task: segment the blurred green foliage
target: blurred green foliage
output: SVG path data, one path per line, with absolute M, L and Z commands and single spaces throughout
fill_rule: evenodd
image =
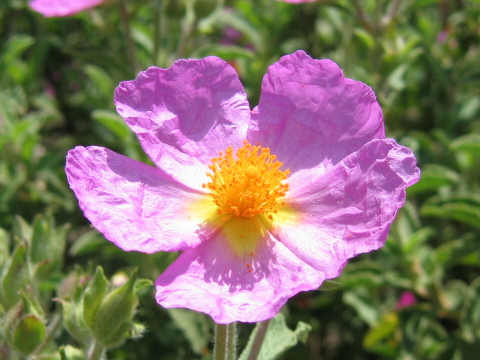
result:
M 283 336 L 280 347 L 266 348 L 264 358 L 304 359 L 389 359 L 476 360 L 480 351 L 480 16 L 479 0 L 363 0 L 323 0 L 298 6 L 270 0 L 137 0 L 128 2 L 129 33 L 123 26 L 118 0 L 67 18 L 44 18 L 28 9 L 27 0 L 13 0 L 0 2 L 0 315 L 0 359 L 83 359 L 99 342 L 113 359 L 207 359 L 211 353 L 211 319 L 186 310 L 165 310 L 155 304 L 150 282 L 125 275 L 137 266 L 139 277 L 153 280 L 175 258 L 175 254 L 146 255 L 119 251 L 88 225 L 65 181 L 64 168 L 65 151 L 77 145 L 101 145 L 148 163 L 135 138 L 115 112 L 112 100 L 115 85 L 151 65 L 167 67 L 177 58 L 219 55 L 237 68 L 253 107 L 259 100 L 261 79 L 267 67 L 282 55 L 302 48 L 315 58 L 331 58 L 339 64 L 347 76 L 366 82 L 374 89 L 383 108 L 387 135 L 414 149 L 422 171 L 422 180 L 408 190 L 407 205 L 400 211 L 382 250 L 353 259 L 338 279 L 316 292 L 303 293 L 293 298 L 271 325 Z M 112 331 L 100 327 L 118 306 L 130 309 Z M 241 348 L 248 344 L 252 325 L 241 324 L 238 342 Z M 415 302 L 406 307 L 399 302 L 403 293 L 413 294 Z M 306 343 L 287 350 L 299 340 Z M 113 275 L 109 282 L 102 271 Z

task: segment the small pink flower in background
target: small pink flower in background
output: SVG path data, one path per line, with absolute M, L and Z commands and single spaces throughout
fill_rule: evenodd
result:
M 219 42 L 223 45 L 232 45 L 236 43 L 242 38 L 242 34 L 236 29 L 230 26 L 228 26 L 223 29 L 222 33 L 222 37 L 221 37 Z
M 29 5 L 34 10 L 38 12 L 47 17 L 57 17 L 68 16 L 73 15 L 79 12 L 96 6 L 103 2 L 105 0 L 32 0 Z
M 397 310 L 401 310 L 401 309 L 412 306 L 417 303 L 416 297 L 415 297 L 414 293 L 413 293 L 409 291 L 403 291 L 401 294 L 400 298 L 397 303 L 396 308 Z
M 448 31 L 444 30 L 437 34 L 437 42 L 441 44 L 445 42 L 448 38 L 449 34 Z
M 108 239 L 124 250 L 151 253 L 158 251 L 181 251 L 180 257 L 156 280 L 156 301 L 164 307 L 183 307 L 207 313 L 218 323 L 261 321 L 275 316 L 288 299 L 299 292 L 318 288 L 324 280 L 337 277 L 351 257 L 380 248 L 384 243 L 391 224 L 405 200 L 405 189 L 420 179 L 413 152 L 385 137 L 381 110 L 374 93 L 367 85 L 344 77 L 340 68 L 333 61 L 313 59 L 301 50 L 270 66 L 263 80 L 260 104 L 251 111 L 246 94 L 234 69 L 216 56 L 197 60 L 178 60 L 168 70 L 152 67 L 140 73 L 135 80 L 122 82 L 115 91 L 115 102 L 118 112 L 137 136 L 143 148 L 157 167 L 152 167 L 98 146 L 78 147 L 68 152 L 66 170 L 68 180 L 86 217 Z

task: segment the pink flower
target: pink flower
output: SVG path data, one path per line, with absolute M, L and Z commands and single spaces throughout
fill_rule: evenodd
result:
M 32 0 L 29 5 L 34 10 L 40 13 L 46 17 L 54 17 L 69 16 L 75 14 L 79 12 L 96 6 L 103 2 L 105 0 Z
M 104 236 L 122 249 L 152 253 L 158 251 L 182 251 L 179 257 L 156 281 L 156 301 L 164 307 L 183 307 L 207 313 L 219 324 L 236 321 L 255 322 L 273 317 L 288 299 L 299 292 L 318 288 L 324 280 L 337 277 L 349 259 L 359 254 L 378 249 L 383 245 L 394 217 L 405 201 L 405 189 L 420 178 L 413 152 L 385 137 L 381 110 L 374 93 L 367 85 L 344 77 L 340 68 L 331 60 L 314 60 L 301 50 L 270 66 L 263 80 L 259 105 L 251 111 L 244 90 L 234 69 L 216 56 L 197 60 L 178 60 L 168 70 L 152 67 L 139 74 L 136 80 L 121 82 L 114 95 L 117 111 L 136 134 L 143 148 L 157 167 L 152 167 L 97 146 L 75 148 L 68 153 L 66 169 L 67 177 L 85 215 Z
M 410 291 L 403 291 L 397 304 L 396 305 L 396 310 L 400 310 L 404 308 L 409 307 L 413 305 L 417 302 L 415 295 Z

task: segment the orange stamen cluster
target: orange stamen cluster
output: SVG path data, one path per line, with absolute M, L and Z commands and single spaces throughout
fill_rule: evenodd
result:
M 212 172 L 206 174 L 212 181 L 202 186 L 209 189 L 215 203 L 218 207 L 218 213 L 226 218 L 233 216 L 250 218 L 263 213 L 273 220 L 272 213 L 276 213 L 278 207 L 285 204 L 282 198 L 288 190 L 288 184 L 282 184 L 289 174 L 289 170 L 280 170 L 283 163 L 276 160 L 276 156 L 270 154 L 270 149 L 259 146 L 253 146 L 245 140 L 243 147 L 236 151 L 236 159 L 232 146 L 228 147 L 225 152 L 220 152 L 218 157 L 212 159 L 212 164 L 208 167 Z

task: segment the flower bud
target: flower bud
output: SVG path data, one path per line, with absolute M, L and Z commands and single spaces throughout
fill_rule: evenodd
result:
M 174 18 L 181 18 L 185 15 L 186 9 L 185 2 L 182 0 L 167 0 L 166 2 L 166 6 L 165 11 L 168 16 Z
M 72 336 L 75 339 L 79 342 L 83 343 L 87 343 L 91 338 L 91 332 L 84 318 L 83 309 L 84 308 L 83 303 L 82 289 L 78 287 L 75 293 L 70 302 L 60 300 L 63 307 L 63 311 L 64 325 L 67 330 Z
M 12 332 L 12 341 L 15 348 L 20 352 L 25 355 L 27 355 L 31 353 L 41 344 L 45 337 L 45 326 L 43 322 L 40 318 L 33 314 L 26 315 L 17 323 Z
M 215 9 L 217 5 L 217 0 L 194 0 L 194 11 L 196 15 L 197 18 L 202 18 L 206 17 L 212 13 Z
M 113 347 L 121 344 L 127 336 L 128 332 L 132 326 L 132 319 L 138 300 L 134 288 L 136 277 L 136 270 L 130 278 L 127 283 L 111 292 L 104 300 L 95 314 L 92 325 L 92 330 L 95 338 L 107 347 Z
M 95 274 L 91 282 L 85 291 L 83 305 L 83 312 L 85 321 L 90 328 L 92 328 L 96 312 L 97 312 L 100 306 L 103 301 L 105 295 L 107 284 L 107 280 L 104 275 L 102 267 L 97 267 Z

